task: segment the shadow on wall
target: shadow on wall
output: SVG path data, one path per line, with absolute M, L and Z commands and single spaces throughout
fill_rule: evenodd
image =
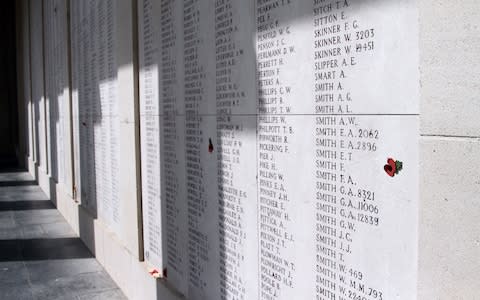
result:
M 105 120 L 109 120 L 109 112 L 104 110 L 107 105 L 105 97 L 109 91 L 101 87 L 102 83 L 115 80 L 116 74 L 106 66 L 110 49 L 107 48 L 108 37 L 102 35 L 107 25 L 104 16 L 102 23 L 97 18 L 96 23 L 92 18 L 99 10 L 100 0 L 90 4 L 78 2 L 71 2 L 71 11 L 76 12 L 71 14 L 70 26 L 72 63 L 72 90 L 74 110 L 75 134 L 77 161 L 76 182 L 77 196 L 80 200 L 82 209 L 79 210 L 79 224 L 80 236 L 95 256 L 95 232 L 93 220 L 99 218 L 99 202 L 104 200 L 105 183 L 108 176 L 104 171 L 109 165 L 108 156 L 112 154 L 109 153 L 107 131 Z M 111 178 L 107 179 L 113 180 L 115 174 L 110 174 Z
M 121 134 L 118 129 L 119 125 L 117 99 L 118 94 L 117 77 L 118 70 L 125 65 L 132 66 L 132 61 L 121 61 L 122 57 L 116 56 L 115 33 L 113 27 L 116 23 L 115 1 L 79 1 L 43 0 L 44 10 L 46 73 L 46 93 L 48 101 L 50 127 L 48 132 L 49 136 L 52 167 L 52 175 L 55 179 L 62 180 L 62 160 L 65 154 L 58 150 L 71 151 L 61 147 L 61 143 L 66 139 L 65 128 L 62 124 L 62 118 L 71 118 L 63 115 L 66 111 L 65 90 L 71 89 L 72 99 L 74 180 L 76 199 L 81 200 L 79 211 L 79 227 L 81 239 L 95 252 L 95 237 L 93 220 L 101 217 L 110 225 L 118 216 L 113 200 L 118 200 L 118 168 L 114 167 L 119 164 L 117 152 L 119 148 L 118 137 Z M 41 124 L 39 116 L 40 101 L 33 101 L 35 106 L 35 136 L 40 134 L 38 129 Z M 68 79 L 68 63 L 64 63 L 67 56 L 69 45 L 71 49 L 71 88 Z M 55 184 L 51 183 L 51 198 L 55 202 Z M 71 5 L 72 12 L 68 23 L 67 16 L 67 5 Z M 35 148 L 39 154 L 40 144 L 37 138 Z M 32 38 L 32 49 L 36 47 Z M 67 44 L 69 35 L 71 45 Z
M 148 148 L 144 153 L 152 157 L 142 157 L 143 176 L 149 176 L 157 166 L 149 164 L 158 150 L 160 156 L 160 199 L 151 199 L 154 188 L 148 180 L 144 180 L 144 210 L 144 223 L 145 251 L 155 252 L 155 246 L 158 242 L 147 240 L 157 236 L 152 228 L 156 220 L 150 220 L 155 206 L 146 202 L 161 202 L 162 224 L 162 250 L 163 272 L 170 284 L 190 297 L 201 299 L 216 299 L 220 290 L 219 286 L 212 286 L 212 281 L 224 287 L 230 279 L 224 272 L 232 257 L 232 247 L 239 247 L 245 252 L 256 251 L 257 240 L 257 230 L 248 230 L 253 218 L 257 219 L 256 176 L 256 143 L 258 111 L 265 111 L 262 103 L 258 105 L 256 85 L 255 47 L 253 9 L 252 5 L 233 4 L 232 13 L 241 12 L 245 15 L 236 15 L 234 21 L 240 30 L 223 36 L 221 20 L 217 25 L 214 10 L 206 11 L 212 6 L 196 3 L 184 8 L 181 2 L 162 2 L 161 9 L 152 13 L 148 5 L 142 6 L 140 1 L 139 9 L 143 9 L 144 23 L 139 19 L 139 26 L 145 26 L 143 40 L 148 44 L 140 55 L 146 55 L 139 72 L 150 74 L 158 71 L 158 81 L 152 84 L 159 87 L 159 100 L 151 90 L 151 83 L 140 81 L 141 94 L 146 93 L 139 101 L 145 110 L 141 118 L 158 117 L 158 124 L 144 122 L 142 147 Z M 229 217 L 237 213 L 241 216 L 241 225 L 244 231 L 235 238 L 228 231 L 237 220 Z M 227 59 L 216 61 L 217 56 L 224 52 L 223 46 L 235 52 L 235 64 Z M 253 271 L 244 266 L 238 276 L 246 278 Z M 158 285 L 157 298 L 161 300 L 164 287 Z M 184 20 L 196 19 L 185 26 L 177 26 Z M 206 16 L 210 19 L 193 18 L 191 14 Z M 244 212 L 235 211 L 239 206 L 243 206 Z M 150 144 L 156 139 L 160 141 L 159 145 Z M 148 135 L 157 133 L 160 137 L 154 138 Z M 155 21 L 165 19 L 161 26 Z M 225 37 L 215 40 L 214 36 Z M 250 261 L 248 266 L 257 265 Z M 153 108 L 159 105 L 158 112 Z
M 67 54 L 64 48 L 67 39 L 65 34 L 66 16 L 60 12 L 65 12 L 57 1 L 45 0 L 43 3 L 43 17 L 44 47 L 45 51 L 44 55 L 45 65 L 45 90 L 47 114 L 46 113 L 49 156 L 49 173 L 51 177 L 50 184 L 50 197 L 57 207 L 57 200 L 56 183 L 61 183 L 66 184 L 67 180 L 65 174 L 65 145 L 64 141 L 66 138 L 65 132 L 66 128 L 65 123 L 66 118 L 65 114 L 68 104 L 65 95 L 65 87 L 67 86 L 68 74 Z
M 59 139 L 64 137 L 63 133 L 60 129 L 63 124 L 60 121 L 61 108 L 66 104 L 63 95 L 63 90 L 65 85 L 64 81 L 66 76 L 66 64 L 62 63 L 61 59 L 66 53 L 61 50 L 62 36 L 58 34 L 58 30 L 61 28 L 58 23 L 57 9 L 55 4 L 51 1 L 47 0 L 43 2 L 44 31 L 45 67 L 45 89 L 48 125 L 50 165 L 50 174 L 52 178 L 58 182 L 64 182 L 62 167 L 65 165 L 61 163 L 62 153 L 59 149 L 60 144 Z
M 86 2 L 76 1 L 70 2 L 72 12 L 70 21 L 72 76 L 72 93 L 74 132 L 74 150 L 76 157 L 75 183 L 78 197 L 81 201 L 81 208 L 79 212 L 79 224 L 80 236 L 95 255 L 95 233 L 93 220 L 99 218 L 112 230 L 116 232 L 121 223 L 120 214 L 118 172 L 120 144 L 119 139 L 121 135 L 120 128 L 118 95 L 119 91 L 118 80 L 118 70 L 125 65 L 131 65 L 132 61 L 124 62 L 120 60 L 123 56 L 116 55 L 116 32 L 114 28 L 117 23 L 116 7 L 115 0 Z
M 34 160 L 37 166 L 40 165 L 45 164 L 42 153 L 45 153 L 41 150 L 40 135 L 41 131 L 40 129 L 43 125 L 40 120 L 41 108 L 41 103 L 43 99 L 44 92 L 43 87 L 43 65 L 41 62 L 43 58 L 43 44 L 41 32 L 42 24 L 41 15 L 42 9 L 40 1 L 28 1 L 29 12 L 30 58 L 31 93 L 32 111 L 32 123 L 34 127 L 33 134 L 34 146 Z

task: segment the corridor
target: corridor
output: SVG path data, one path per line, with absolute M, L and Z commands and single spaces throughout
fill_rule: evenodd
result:
M 0 172 L 0 299 L 4 300 L 39 299 L 126 299 L 120 290 L 92 255 L 52 203 L 29 174 L 20 170 L 11 169 Z

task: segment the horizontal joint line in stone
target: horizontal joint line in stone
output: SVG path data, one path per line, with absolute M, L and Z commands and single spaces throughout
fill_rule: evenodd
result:
M 140 117 L 170 117 L 175 116 L 179 117 L 198 116 L 226 116 L 224 115 L 231 116 L 421 116 L 418 114 L 294 114 L 292 113 L 286 114 L 242 114 L 237 114 L 141 114 Z
M 480 136 L 472 136 L 454 135 L 448 135 L 430 134 L 421 134 L 421 137 L 424 138 L 436 138 L 455 139 L 460 139 L 475 140 L 479 140 L 480 142 Z

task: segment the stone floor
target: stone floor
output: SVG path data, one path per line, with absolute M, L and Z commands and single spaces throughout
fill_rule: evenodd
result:
M 120 290 L 85 246 L 35 182 L 27 173 L 18 171 L 0 171 L 0 300 L 45 299 L 126 299 Z

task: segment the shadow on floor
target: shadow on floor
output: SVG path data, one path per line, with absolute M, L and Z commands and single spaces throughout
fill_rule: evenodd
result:
M 59 238 L 57 239 L 37 239 L 15 240 L 0 240 L 0 261 L 24 261 L 41 260 L 64 259 L 89 258 L 93 258 L 93 256 L 80 239 L 81 238 Z
M 50 209 L 56 209 L 52 202 L 49 200 L 36 200 L 32 201 L 16 201 L 0 202 L 0 211 L 16 211 L 29 210 Z
M 127 299 L 62 216 L 56 209 L 54 204 L 43 192 L 32 177 L 27 173 L 14 168 L 0 169 L 0 300 L 73 299 L 77 300 L 110 299 L 114 300 Z
M 33 180 L 34 181 L 6 181 L 0 182 L 0 187 L 15 186 L 32 186 L 37 185 L 37 182 Z

